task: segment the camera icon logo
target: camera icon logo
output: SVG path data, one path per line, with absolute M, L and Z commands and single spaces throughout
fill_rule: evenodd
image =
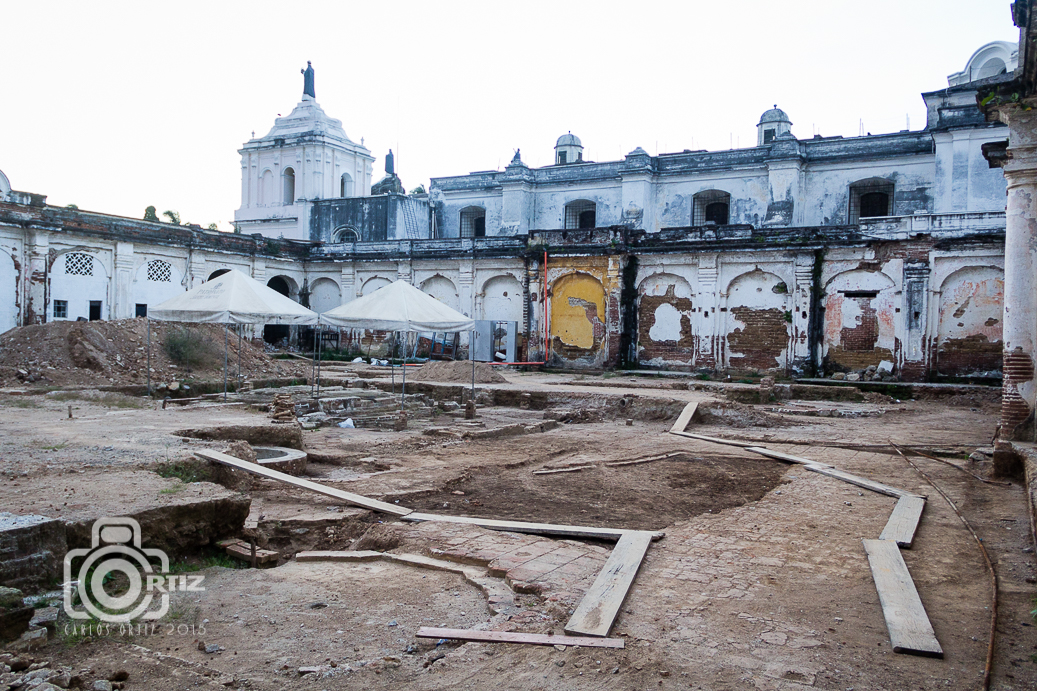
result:
M 168 556 L 161 550 L 141 547 L 141 527 L 135 519 L 124 517 L 98 519 L 92 526 L 90 548 L 70 550 L 64 558 L 64 610 L 71 619 L 87 619 L 91 616 L 108 623 L 126 623 L 139 617 L 146 620 L 157 619 L 165 615 L 169 608 L 169 590 L 165 587 L 169 568 Z M 111 595 L 104 589 L 105 581 L 116 574 L 122 574 L 129 583 L 120 595 Z M 73 560 L 85 557 L 73 581 L 72 567 Z M 78 594 L 85 611 L 74 609 L 74 594 Z M 148 558 L 158 559 L 161 568 L 157 571 Z M 157 608 L 149 610 L 157 594 L 159 598 Z

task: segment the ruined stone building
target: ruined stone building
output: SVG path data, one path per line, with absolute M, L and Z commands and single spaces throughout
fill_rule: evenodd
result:
M 977 103 L 977 91 L 1010 78 L 1018 59 L 1014 45 L 1001 42 L 981 47 L 945 89 L 923 93 L 928 118 L 924 129 L 854 137 L 796 138 L 791 117 L 776 106 L 762 114 L 754 147 L 716 151 L 683 151 L 652 156 L 638 147 L 620 161 L 588 162 L 579 136 L 567 132 L 557 140 L 554 165 L 530 169 L 518 153 L 504 170 L 433 179 L 428 194 L 407 195 L 388 158 L 384 179 L 372 185 L 372 153 L 347 137 L 340 122 L 325 115 L 311 92 L 264 136 L 249 140 L 241 149 L 241 202 L 235 217 L 239 233 L 221 233 L 48 206 L 44 197 L 15 191 L 0 177 L 0 288 L 15 301 L 0 301 L 0 328 L 59 319 L 129 318 L 227 268 L 239 268 L 320 312 L 402 278 L 476 319 L 519 322 L 524 336 L 523 359 L 570 367 L 633 366 L 707 371 L 748 370 L 796 373 L 850 371 L 876 365 L 906 379 L 996 375 L 1001 367 L 1006 182 L 1002 172 L 988 164 L 983 151 L 1005 146 L 1007 126 L 986 120 Z

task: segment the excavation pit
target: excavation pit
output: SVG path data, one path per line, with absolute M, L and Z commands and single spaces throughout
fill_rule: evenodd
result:
M 549 517 L 551 523 L 594 526 L 638 530 L 661 530 L 672 524 L 709 512 L 714 513 L 757 500 L 780 483 L 787 466 L 772 461 L 720 455 L 705 457 L 681 454 L 663 460 L 631 465 L 611 465 L 600 463 L 579 471 L 535 475 L 529 467 L 477 469 L 435 491 L 418 493 L 400 499 L 400 503 L 419 511 L 493 519 L 543 522 Z

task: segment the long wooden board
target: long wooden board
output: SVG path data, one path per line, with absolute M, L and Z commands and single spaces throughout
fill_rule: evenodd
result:
M 414 512 L 403 516 L 403 520 L 416 522 L 429 521 L 437 521 L 475 525 L 487 529 L 522 533 L 619 540 L 626 534 L 630 532 L 642 532 L 618 529 L 536 523 L 443 515 Z M 665 533 L 661 532 L 647 532 L 654 540 L 663 537 Z
M 425 627 L 421 627 L 415 636 L 425 638 L 448 639 L 498 643 L 516 643 L 538 645 L 556 645 L 623 649 L 626 642 L 622 639 L 561 636 L 554 635 L 508 632 Z
M 630 461 L 618 461 L 606 462 L 604 466 L 611 467 L 619 467 L 642 464 L 666 459 L 677 456 L 686 455 L 686 452 L 674 452 L 645 458 L 629 460 Z
M 607 636 L 638 571 L 643 558 L 651 542 L 652 534 L 639 531 L 630 531 L 619 540 L 603 568 L 568 622 L 564 630 L 569 634 L 603 637 Z
M 826 464 L 801 457 L 795 456 L 778 451 L 774 451 L 763 447 L 750 446 L 745 448 L 749 451 L 772 458 L 792 463 L 804 465 L 815 465 L 823 467 L 832 467 Z
M 685 437 L 721 444 L 743 447 L 751 447 L 756 446 L 757 442 L 745 442 L 734 440 L 724 439 L 686 432 L 676 432 L 671 430 L 669 433 Z
M 694 401 L 687 404 L 671 428 L 670 432 L 683 432 L 692 419 L 697 408 L 698 402 Z
M 939 643 L 896 542 L 892 540 L 877 540 L 863 539 L 863 544 L 867 554 L 894 652 L 943 658 L 943 651 Z
M 902 548 L 911 548 L 913 541 L 925 504 L 926 500 L 918 496 L 906 495 L 900 497 L 879 538 L 881 540 L 893 540 Z
M 596 468 L 594 465 L 589 464 L 587 465 L 574 466 L 566 468 L 559 468 L 533 471 L 532 474 L 537 475 L 546 475 L 562 473 L 579 472 L 583 470 Z
M 383 502 L 329 487 L 280 472 L 255 463 L 250 463 L 223 453 L 209 450 L 195 450 L 195 455 L 203 459 L 223 464 L 267 478 L 277 480 L 298 487 L 329 496 L 347 503 L 383 513 L 399 516 L 406 516 L 414 510 L 396 505 Z
M 902 490 L 877 482 L 848 473 L 831 467 L 819 465 L 805 465 L 804 467 L 808 470 L 832 477 L 866 489 L 897 498 L 904 496 L 917 496 L 910 492 Z

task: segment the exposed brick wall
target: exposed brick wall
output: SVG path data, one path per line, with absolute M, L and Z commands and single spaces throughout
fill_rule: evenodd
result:
M 984 334 L 975 334 L 964 338 L 954 339 L 948 339 L 939 346 L 936 365 L 938 374 L 957 376 L 971 373 L 992 371 L 1001 369 L 1003 359 L 1002 342 L 990 342 Z
M 731 367 L 739 369 L 766 370 L 783 368 L 784 364 L 780 359 L 782 353 L 789 345 L 788 323 L 784 311 L 778 308 L 756 309 L 745 307 L 733 307 L 730 312 L 743 324 L 745 328 L 737 328 L 727 335 L 727 347 L 730 354 L 729 363 Z
M 697 339 L 693 336 L 691 321 L 688 315 L 692 309 L 692 299 L 675 297 L 675 286 L 669 285 L 664 296 L 642 295 L 639 302 L 638 337 L 638 361 L 657 359 L 673 362 L 680 361 L 692 365 L 697 347 Z M 655 326 L 657 309 L 664 304 L 668 304 L 681 313 L 679 340 L 654 341 L 651 336 L 651 330 Z

